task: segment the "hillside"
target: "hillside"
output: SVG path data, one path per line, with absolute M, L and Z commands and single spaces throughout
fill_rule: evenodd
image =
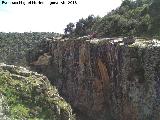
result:
M 57 36 L 60 34 L 52 33 L 47 33 L 43 32 L 39 33 L 37 32 L 27 33 L 6 33 L 0 32 L 0 62 L 4 62 L 8 64 L 21 65 L 26 66 L 26 60 L 25 58 L 27 51 L 33 48 L 40 42 L 47 38 L 51 38 L 55 36 Z
M 71 107 L 61 96 L 60 97 L 57 90 L 54 85 L 52 87 L 50 83 L 46 77 L 37 73 L 32 72 L 22 67 L 18 67 L 11 65 L 0 64 L 0 120 L 74 120 Z
M 160 36 L 160 23 L 159 25 L 160 17 L 160 13 L 159 15 L 160 7 L 160 1 L 158 0 L 123 0 L 121 5 L 117 9 L 113 10 L 103 17 L 96 17 L 93 15 L 89 15 L 88 18 L 84 18 L 78 19 L 80 20 L 75 23 L 70 23 L 66 26 L 65 30 L 65 34 L 73 37 L 74 36 L 83 36 L 95 33 L 97 37 L 108 37 L 127 36 L 131 36 L 129 35 L 136 36 L 148 36 L 146 37 Z
M 160 120 L 160 21 L 160 0 L 123 0 L 120 6 L 103 17 L 90 15 L 86 18 L 82 18 L 75 23 L 69 23 L 64 30 L 64 35 L 53 33 L 39 33 L 35 32 L 31 33 L 0 33 L 0 120 L 76 120 Z

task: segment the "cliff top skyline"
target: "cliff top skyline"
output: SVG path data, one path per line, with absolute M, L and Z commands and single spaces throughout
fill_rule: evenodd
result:
M 122 1 L 120 0 L 113 0 L 115 1 L 109 0 L 99 0 L 101 1 L 96 0 L 92 1 L 93 0 L 84 1 L 86 0 L 76 0 L 74 4 L 73 0 L 72 3 L 68 4 L 70 2 L 67 0 L 49 0 L 51 1 L 44 0 L 40 0 L 40 1 L 44 3 L 39 4 L 39 0 L 36 0 L 35 0 L 36 4 L 32 3 L 33 4 L 29 4 L 30 0 L 24 0 L 20 1 L 14 0 L 6 0 L 2 1 L 2 0 L 0 2 L 0 14 L 1 18 L 0 29 L 1 32 L 51 32 L 63 33 L 64 31 L 65 26 L 70 22 L 76 22 L 78 19 L 87 17 L 87 16 L 92 14 L 96 16 L 101 16 L 101 17 L 105 15 L 112 10 L 115 9 L 120 6 L 120 5 Z M 57 4 L 51 4 L 51 2 L 60 2 Z M 11 2 L 16 2 L 19 4 L 14 4 Z M 66 4 L 61 4 L 64 3 Z

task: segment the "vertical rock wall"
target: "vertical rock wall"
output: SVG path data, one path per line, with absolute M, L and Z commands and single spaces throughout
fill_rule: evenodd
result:
M 118 43 L 113 43 L 107 40 L 98 40 L 98 43 L 92 43 L 91 41 L 83 40 L 61 40 L 57 41 L 48 41 L 46 45 L 48 49 L 47 54 L 45 48 L 39 48 L 40 52 L 45 50 L 40 57 L 34 57 L 35 53 L 33 54 L 29 54 L 30 58 L 34 58 L 29 61 L 31 64 L 33 69 L 46 75 L 47 75 L 50 81 L 57 86 L 62 96 L 68 101 L 69 101 L 75 110 L 80 116 L 82 120 L 89 120 L 87 119 L 96 120 L 158 120 L 160 117 L 160 74 L 160 47 L 156 46 L 152 46 L 144 47 L 133 45 L 121 45 Z

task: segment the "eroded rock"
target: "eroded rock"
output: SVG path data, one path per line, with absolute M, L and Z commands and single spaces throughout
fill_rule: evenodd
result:
M 31 68 L 42 73 L 46 75 L 52 83 L 56 85 L 59 90 L 61 95 L 71 104 L 77 113 L 80 113 L 80 118 L 83 120 L 139 120 L 158 120 L 160 117 L 159 110 L 160 106 L 159 91 L 160 93 L 159 74 L 160 70 L 159 66 L 160 62 L 160 51 L 159 42 L 151 40 L 145 40 L 137 39 L 133 41 L 129 41 L 127 38 L 127 43 L 123 44 L 124 41 L 120 38 L 115 38 L 113 39 L 105 39 L 85 40 L 84 39 L 80 40 L 67 40 L 51 41 L 46 48 L 48 48 L 47 52 L 51 57 L 50 64 L 46 65 L 35 65 Z

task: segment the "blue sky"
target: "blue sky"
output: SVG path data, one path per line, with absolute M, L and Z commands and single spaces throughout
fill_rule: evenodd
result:
M 0 27 L 0 32 L 31 32 L 29 31 L 36 32 L 56 32 L 63 33 L 63 31 L 65 27 L 69 22 L 73 22 L 73 23 L 77 21 L 81 18 L 85 18 L 89 15 L 94 14 L 95 16 L 100 15 L 98 16 L 103 16 L 113 9 L 114 9 L 120 6 L 121 2 L 121 0 L 76 0 L 77 4 L 69 4 L 71 5 L 66 4 L 62 5 L 63 4 L 51 5 L 50 6 L 50 2 L 58 1 L 59 2 L 63 1 L 67 4 L 68 0 L 40 0 L 41 1 L 43 2 L 43 5 L 31 5 L 27 4 L 30 0 L 21 0 L 26 3 L 25 5 L 12 5 L 11 2 L 15 1 L 19 1 L 17 0 L 4 0 L 8 2 L 8 4 L 3 6 L 0 2 L 0 14 L 1 18 Z M 34 0 L 38 3 L 39 0 Z M 0 0 L 1 3 L 2 0 Z

